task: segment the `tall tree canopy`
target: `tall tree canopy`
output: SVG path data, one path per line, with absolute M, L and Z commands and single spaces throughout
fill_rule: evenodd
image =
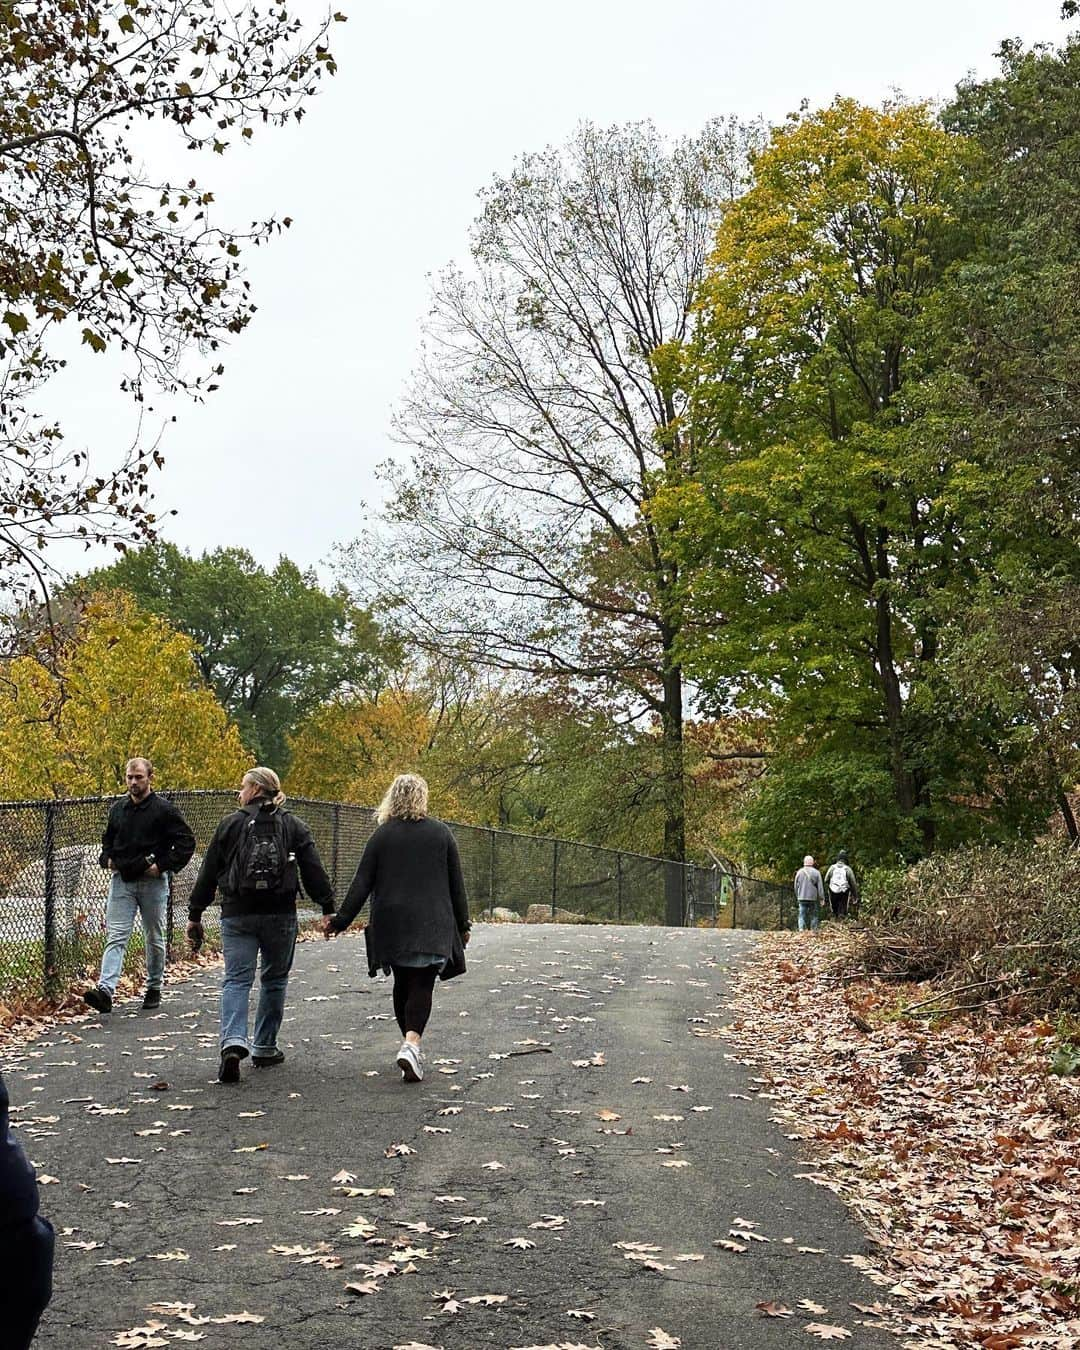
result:
M 831 795 L 886 805 L 878 844 L 915 852 L 931 847 L 940 822 L 933 794 L 952 750 L 927 723 L 926 688 L 938 651 L 938 594 L 963 579 L 970 560 L 952 508 L 951 485 L 964 468 L 925 431 L 921 385 L 935 364 L 934 303 L 947 269 L 969 244 L 961 206 L 968 152 L 965 141 L 940 128 L 928 107 L 898 103 L 877 111 L 843 98 L 827 109 L 791 120 L 754 161 L 753 186 L 724 212 L 705 284 L 694 415 L 701 473 L 693 486 L 662 485 L 651 508 L 659 519 L 683 525 L 677 536 L 691 574 L 697 621 L 683 640 L 684 657 L 715 707 L 743 706 L 773 716 L 775 747 L 765 794 L 778 792 L 785 762 L 821 756 L 810 778 L 819 805 L 823 781 L 831 781 Z M 792 838 L 787 853 L 805 850 Z
M 44 584 L 46 544 L 59 538 L 95 540 L 138 538 L 154 531 L 147 476 L 160 457 L 155 447 L 138 442 L 119 462 L 91 470 L 82 451 L 66 451 L 58 423 L 40 413 L 41 387 L 63 362 L 56 338 L 77 333 L 89 353 L 118 352 L 122 388 L 141 403 L 153 388 L 203 395 L 214 388 L 223 370 L 219 348 L 248 324 L 254 309 L 240 259 L 244 248 L 262 243 L 289 221 L 264 220 L 236 233 L 215 222 L 214 196 L 186 172 L 175 180 L 147 162 L 146 124 L 163 125 L 174 132 L 179 148 L 221 154 L 265 128 L 301 117 L 323 74 L 336 69 L 325 40 L 330 18 L 309 27 L 281 5 L 225 4 L 220 0 L 50 0 L 0 5 L 0 591 L 18 600 Z
M 91 597 L 70 637 L 63 641 L 55 670 L 46 667 L 29 655 L 7 661 L 0 668 L 0 800 L 109 794 L 123 789 L 125 760 L 134 755 L 148 756 L 157 766 L 163 788 L 218 788 L 234 786 L 251 761 L 227 715 L 198 673 L 193 642 L 159 618 L 140 611 L 128 596 L 115 593 Z
M 972 195 L 971 208 L 982 246 L 955 274 L 947 315 L 951 345 L 949 377 L 939 411 L 953 438 L 975 437 L 982 447 L 986 476 L 983 487 L 984 531 L 991 533 L 995 567 L 971 598 L 971 609 L 956 615 L 947 634 L 954 677 L 967 698 L 993 709 L 1006 728 L 1010 784 L 1036 801 L 1056 799 L 1074 841 L 1080 833 L 1067 795 L 1080 778 L 1080 351 L 1080 39 L 1072 38 L 1059 51 L 1003 46 L 1001 75 L 990 80 L 964 82 L 943 117 L 946 125 L 982 148 L 985 168 Z
M 196 559 L 164 542 L 131 552 L 109 568 L 94 573 L 82 584 L 92 590 L 118 588 L 131 594 L 142 609 L 160 615 L 194 640 L 197 666 L 239 728 L 246 746 L 258 759 L 284 771 L 288 764 L 288 735 L 323 702 L 350 692 L 377 694 L 398 657 L 395 645 L 383 638 L 370 612 L 354 605 L 343 588 L 324 591 L 313 572 L 304 572 L 284 556 L 271 571 L 261 567 L 245 549 L 217 549 Z
M 696 138 L 669 145 L 647 124 L 602 131 L 586 124 L 564 148 L 530 155 L 488 188 L 472 237 L 472 268 L 446 271 L 437 284 L 420 373 L 398 421 L 413 458 L 390 470 L 389 540 L 382 549 L 361 542 L 346 556 L 345 571 L 355 582 L 392 600 L 405 629 L 420 644 L 544 681 L 573 685 L 580 698 L 615 715 L 656 719 L 666 762 L 654 786 L 664 816 L 664 852 L 680 859 L 685 846 L 684 689 L 676 647 L 683 623 L 678 567 L 664 527 L 641 511 L 659 480 L 687 473 L 695 452 L 684 431 L 680 354 L 696 323 L 693 309 L 720 206 L 742 190 L 752 130 L 717 121 Z

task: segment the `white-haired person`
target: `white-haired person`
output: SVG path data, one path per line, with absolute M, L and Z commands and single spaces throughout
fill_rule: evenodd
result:
M 370 897 L 371 907 L 366 933 L 369 974 L 393 973 L 393 1008 L 404 1041 L 395 1059 L 405 1081 L 418 1082 L 425 1076 L 421 1040 L 430 1016 L 435 978 L 449 979 L 464 971 L 464 947 L 469 942 L 470 922 L 465 888 L 456 840 L 446 824 L 428 815 L 428 785 L 415 773 L 396 776 L 377 811 L 377 826 L 366 845 L 352 884 L 338 913 L 322 920 L 327 939 L 349 927 Z
M 264 1068 L 280 1064 L 286 1056 L 277 1044 L 297 935 L 297 896 L 301 879 L 307 895 L 329 916 L 334 908 L 334 891 L 306 822 L 284 809 L 285 798 L 277 773 L 260 765 L 244 774 L 238 796 L 241 808 L 220 822 L 208 848 L 189 901 L 187 934 L 194 950 L 203 942 L 202 914 L 220 891 L 222 943 L 225 967 L 221 996 L 220 1082 L 238 1082 L 240 1061 L 250 1053 L 255 1067 Z M 252 1042 L 248 1035 L 250 995 L 258 962 L 260 970 L 260 990 Z
M 794 880 L 795 895 L 798 905 L 798 931 L 818 929 L 820 920 L 820 907 L 824 900 L 824 891 L 823 880 L 812 855 L 805 855 L 802 867 L 796 872 Z

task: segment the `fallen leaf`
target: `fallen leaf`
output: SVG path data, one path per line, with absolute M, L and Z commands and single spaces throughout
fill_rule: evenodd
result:
M 766 1316 L 772 1318 L 788 1318 L 794 1316 L 793 1310 L 775 1301 L 760 1301 L 755 1304 L 756 1308 Z

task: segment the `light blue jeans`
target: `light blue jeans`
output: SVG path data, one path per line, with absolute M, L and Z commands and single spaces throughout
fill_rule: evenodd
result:
M 819 929 L 819 902 L 816 898 L 806 901 L 798 901 L 798 930 L 803 931 L 807 929 L 815 930 Z
M 106 910 L 106 944 L 103 955 L 99 985 L 114 994 L 119 981 L 136 914 L 140 914 L 144 933 L 148 989 L 161 989 L 165 965 L 165 928 L 168 894 L 167 877 L 144 877 L 134 881 L 125 881 L 115 872 L 111 880 Z
M 271 1054 L 277 1047 L 277 1037 L 283 1017 L 286 990 L 297 938 L 297 919 L 295 913 L 285 914 L 258 914 L 222 917 L 221 926 L 225 968 L 221 997 L 221 1048 L 237 1047 L 257 1055 Z M 260 965 L 260 993 L 256 1012 L 253 1043 L 248 1039 L 249 1002 L 258 961 Z

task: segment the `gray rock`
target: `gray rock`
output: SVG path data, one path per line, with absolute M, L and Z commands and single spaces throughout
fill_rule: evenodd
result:
M 494 907 L 487 916 L 491 922 L 502 923 L 523 923 L 522 917 L 515 910 L 505 907 Z

